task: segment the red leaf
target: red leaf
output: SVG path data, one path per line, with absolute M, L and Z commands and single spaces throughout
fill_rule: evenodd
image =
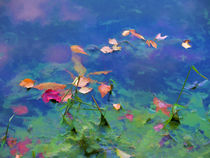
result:
M 45 103 L 47 103 L 51 100 L 55 100 L 57 102 L 61 102 L 61 96 L 59 96 L 59 92 L 58 91 L 54 91 L 54 90 L 49 89 L 47 90 L 42 94 L 42 98 Z
M 15 138 L 9 137 L 11 138 L 7 138 L 7 143 L 10 148 L 14 147 L 15 146 L 17 142 L 17 138 Z

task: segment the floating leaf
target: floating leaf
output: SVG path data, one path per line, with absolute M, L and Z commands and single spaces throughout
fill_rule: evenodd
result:
M 108 70 L 106 71 L 102 71 L 92 72 L 87 75 L 99 75 L 104 74 L 105 75 L 111 72 L 113 72 Z
M 130 29 L 132 30 L 129 30 L 132 35 L 136 37 L 145 41 L 145 38 L 141 35 L 137 33 L 136 32 L 134 29 Z
M 154 41 L 150 40 L 151 45 L 155 48 L 157 48 L 157 45 Z
M 199 72 L 194 65 L 192 65 L 192 69 L 198 74 L 202 77 L 206 79 L 207 80 L 209 79 L 200 73 Z
M 113 39 L 109 39 L 109 44 L 114 45 L 118 45 L 118 43 L 116 39 L 114 37 Z
M 113 52 L 113 48 L 112 50 L 109 46 L 105 46 L 101 48 L 100 51 L 104 53 L 112 53 Z
M 157 48 L 157 44 L 153 41 L 151 40 L 146 40 L 146 44 L 150 47 L 152 44 L 152 47 Z M 150 44 L 151 44 L 151 45 L 150 46 Z
M 42 94 L 42 98 L 45 103 L 47 103 L 51 100 L 54 100 L 59 103 L 60 101 L 61 103 L 61 96 L 60 96 L 58 91 L 54 91 L 54 90 L 49 89 L 47 90 Z
M 146 44 L 150 47 L 150 40 L 146 40 Z
M 172 107 L 172 105 L 164 102 L 160 100 L 156 97 L 154 97 L 153 102 L 156 106 L 156 111 L 157 113 L 160 109 L 163 113 L 163 114 L 168 115 L 166 116 L 170 117 L 170 111 L 167 110 L 168 107 Z
M 82 65 L 81 60 L 79 56 L 74 55 L 72 56 L 72 60 L 74 63 L 74 67 L 75 71 L 79 74 L 77 75 L 84 76 L 86 72 L 86 68 Z
M 160 40 L 165 40 L 168 36 L 167 35 L 163 36 L 161 36 L 161 33 L 158 33 L 155 38 L 155 39 Z
M 59 90 L 59 91 L 61 98 L 62 102 L 66 102 L 69 100 L 67 99 L 72 99 L 72 94 L 71 90 Z M 66 94 L 67 93 L 69 94 Z
M 113 45 L 112 47 L 113 51 L 119 51 L 123 48 L 116 45 Z
M 121 104 L 113 104 L 113 106 L 116 110 L 120 110 L 121 106 Z
M 128 36 L 130 33 L 130 31 L 128 30 L 126 30 L 122 32 L 122 36 Z
M 84 48 L 82 48 L 78 45 L 74 45 L 70 46 L 72 52 L 79 53 L 83 54 L 88 55 L 83 49 Z
M 18 106 L 12 106 L 13 112 L 17 115 L 23 115 L 27 113 L 28 113 L 28 108 L 26 106 L 20 105 Z
M 78 82 L 78 77 L 76 77 L 72 84 L 75 86 L 81 87 L 85 87 L 91 80 L 90 78 L 87 78 L 83 76 L 80 76 L 79 83 Z
M 193 47 L 189 44 L 190 40 L 184 40 L 182 43 L 182 47 L 184 47 L 186 49 Z
M 119 156 L 121 158 L 128 158 L 132 157 L 132 156 L 128 154 L 123 151 L 120 150 L 116 148 L 116 152 L 117 156 Z
M 60 84 L 53 82 L 45 82 L 47 83 L 42 83 L 38 85 L 34 86 L 34 88 L 41 90 L 46 90 L 50 89 L 53 90 L 57 90 L 66 88 L 66 85 L 62 84 Z
M 98 89 L 101 94 L 102 99 L 110 90 L 111 92 L 111 86 L 110 85 L 102 84 L 98 87 Z
M 34 85 L 35 81 L 31 79 L 27 78 L 23 80 L 18 84 L 21 86 L 27 88 L 32 88 Z
M 83 94 L 86 94 L 90 92 L 90 90 L 91 92 L 93 88 L 85 87 L 83 87 L 79 89 L 79 92 Z

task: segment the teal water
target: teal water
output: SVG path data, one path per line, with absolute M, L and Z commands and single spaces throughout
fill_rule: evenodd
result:
M 75 1 L 69 0 L 30 0 L 26 1 L 20 0 L 1 0 L 0 5 L 0 114 L 0 135 L 3 139 L 7 127 L 9 118 L 13 115 L 14 111 L 12 107 L 22 105 L 27 107 L 28 112 L 22 115 L 15 114 L 9 126 L 7 138 L 17 138 L 16 144 L 11 146 L 7 143 L 0 148 L 0 158 L 14 157 L 18 153 L 27 158 L 33 157 L 33 153 L 37 157 L 117 157 L 118 149 L 134 157 L 209 157 L 209 107 L 210 101 L 208 80 L 204 85 L 187 88 L 196 81 L 201 82 L 206 80 L 193 70 L 191 71 L 184 90 L 178 103 L 188 108 L 176 107 L 180 123 L 174 130 L 168 125 L 158 132 L 153 127 L 166 121 L 170 118 L 160 111 L 156 113 L 156 107 L 153 102 L 154 95 L 159 99 L 170 104 L 175 104 L 190 68 L 193 64 L 201 74 L 208 78 L 210 74 L 209 64 L 210 18 L 210 3 L 206 0 L 202 1 L 194 0 L 187 1 L 175 0 L 168 1 L 114 0 L 109 2 L 104 0 Z M 45 92 L 32 88 L 28 91 L 18 84 L 27 77 L 35 81 L 35 85 L 48 82 L 54 82 L 67 85 L 66 89 L 70 88 L 73 80 L 67 71 L 72 72 L 75 76 L 79 75 L 72 58 L 75 55 L 79 57 L 86 71 L 85 76 L 91 72 L 108 70 L 113 71 L 105 75 L 90 75 L 91 79 L 108 84 L 113 84 L 112 94 L 102 98 L 98 90 L 99 83 L 89 83 L 89 87 L 94 89 L 88 94 L 77 93 L 82 102 L 93 105 L 93 107 L 84 104 L 80 104 L 80 111 L 78 102 L 73 102 L 75 104 L 69 112 L 73 115 L 73 121 L 69 120 L 68 124 L 61 124 L 62 116 L 65 108 L 60 110 L 64 104 L 44 103 L 41 96 Z M 169 36 L 164 40 L 157 42 L 157 48 L 149 47 L 143 40 L 131 35 L 125 37 L 121 35 L 124 30 L 134 29 L 146 39 L 153 40 L 158 33 Z M 83 108 L 96 108 L 92 95 L 96 99 L 112 129 L 97 128 L 100 121 L 100 111 L 81 110 Z M 123 49 L 105 55 L 100 50 L 103 46 L 107 46 L 109 38 L 114 38 L 119 42 L 124 42 L 120 45 Z M 80 45 L 88 55 L 73 53 L 69 47 L 73 45 Z M 181 45 L 184 40 L 190 40 L 191 48 L 185 49 Z M 116 103 L 120 103 L 123 109 L 117 112 L 112 106 Z M 28 139 L 27 149 L 17 144 Z M 88 148 L 84 151 L 84 140 L 82 136 L 85 136 Z M 70 131 L 74 128 L 78 131 L 77 135 L 73 135 Z M 126 114 L 133 115 L 132 121 L 126 118 Z M 17 150 L 12 156 L 11 150 Z M 27 151 L 22 152 L 23 148 Z

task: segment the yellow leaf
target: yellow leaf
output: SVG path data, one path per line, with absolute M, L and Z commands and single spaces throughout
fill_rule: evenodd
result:
M 119 156 L 121 158 L 130 158 L 132 156 L 128 154 L 123 151 L 120 150 L 116 148 L 116 152 L 117 156 Z

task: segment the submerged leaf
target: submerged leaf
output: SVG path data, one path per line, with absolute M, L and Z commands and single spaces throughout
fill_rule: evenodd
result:
M 186 49 L 193 47 L 189 44 L 190 40 L 184 40 L 182 43 L 182 47 L 184 47 Z
M 70 46 L 72 52 L 79 53 L 83 54 L 88 55 L 83 49 L 84 48 L 82 48 L 78 45 L 74 45 Z
M 13 112 L 17 115 L 23 115 L 27 113 L 28 113 L 28 108 L 26 106 L 20 105 L 18 106 L 12 106 Z
M 46 90 L 50 89 L 53 90 L 57 90 L 66 88 L 66 85 L 62 84 L 60 84 L 53 82 L 45 82 L 47 83 L 42 83 L 38 85 L 34 86 L 34 88 L 41 90 Z
M 132 156 L 128 154 L 123 151 L 122 151 L 117 148 L 116 147 L 116 152 L 117 156 L 119 156 L 121 158 L 130 158 Z
M 32 88 L 34 85 L 35 81 L 31 79 L 27 78 L 23 80 L 18 84 L 21 86 L 27 88 Z
M 86 72 L 86 68 L 82 65 L 81 60 L 79 56 L 74 55 L 72 56 L 72 60 L 74 63 L 74 67 L 75 71 L 79 74 L 77 75 L 84 76 Z
M 169 117 L 170 117 L 170 110 L 169 112 L 167 108 L 169 107 L 172 107 L 172 105 L 164 102 L 164 101 L 159 100 L 157 97 L 154 97 L 153 102 L 156 106 L 156 112 L 158 112 L 160 110 L 166 115 Z
M 111 86 L 110 85 L 102 84 L 98 87 L 98 89 L 101 94 L 102 99 L 107 93 L 111 91 Z

